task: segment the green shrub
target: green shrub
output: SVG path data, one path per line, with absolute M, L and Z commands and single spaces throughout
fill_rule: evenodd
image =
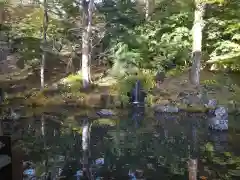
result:
M 60 84 L 64 85 L 65 87 L 69 88 L 70 91 L 73 92 L 79 91 L 82 87 L 82 77 L 80 73 L 78 74 L 71 74 L 60 81 Z
M 134 75 L 129 75 L 124 77 L 120 79 L 119 78 L 115 87 L 117 92 L 120 96 L 122 102 L 125 104 L 128 102 L 127 92 L 129 92 L 135 84 L 136 80 L 140 80 L 141 84 L 142 85 L 144 90 L 147 92 L 152 89 L 155 85 L 155 78 L 154 80 L 155 75 L 154 72 L 143 70 L 142 72 Z M 147 95 L 147 103 L 151 104 L 152 100 L 152 96 L 151 98 L 149 92 Z

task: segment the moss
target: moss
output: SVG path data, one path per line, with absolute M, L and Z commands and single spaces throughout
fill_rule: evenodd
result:
M 115 126 L 117 121 L 112 119 L 106 118 L 100 118 L 96 120 L 93 122 L 93 125 L 100 125 L 101 126 L 102 125 Z
M 205 106 L 198 105 L 188 106 L 184 104 L 180 104 L 182 105 L 178 105 L 178 107 L 180 110 L 192 113 L 203 113 L 207 112 L 208 108 L 204 107 Z
M 67 89 L 73 92 L 75 92 L 79 91 L 82 87 L 82 78 L 81 73 L 77 73 L 79 74 L 71 74 L 60 81 L 60 83 L 64 85 Z

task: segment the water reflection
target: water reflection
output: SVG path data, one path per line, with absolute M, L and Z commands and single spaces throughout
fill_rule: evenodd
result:
M 204 153 L 211 151 L 207 144 L 213 144 L 214 157 L 221 157 L 216 154 L 230 151 L 228 133 L 215 132 L 211 132 L 207 129 L 203 119 L 201 119 L 201 115 L 177 114 L 156 114 L 153 116 L 138 107 L 128 112 L 127 116 L 125 112 L 120 112 L 121 115 L 112 118 L 111 121 L 116 121 L 115 126 L 104 124 L 97 124 L 85 117 L 81 117 L 75 125 L 63 126 L 50 116 L 35 117 L 35 120 L 27 121 L 25 130 L 22 139 L 22 146 L 26 154 L 24 161 L 30 161 L 35 169 L 37 178 L 43 176 L 53 179 L 57 177 L 62 180 L 69 179 L 98 179 L 165 179 L 197 179 L 204 174 L 202 169 L 213 166 L 206 158 L 213 158 L 213 153 L 208 153 L 209 157 Z

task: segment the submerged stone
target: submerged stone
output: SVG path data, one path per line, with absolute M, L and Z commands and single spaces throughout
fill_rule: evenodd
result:
M 216 108 L 214 112 L 215 116 L 220 119 L 220 118 L 223 119 L 227 119 L 228 117 L 228 112 L 226 108 L 222 106 L 221 106 L 217 108 Z
M 219 117 L 213 117 L 209 119 L 209 128 L 213 130 L 225 131 L 228 130 L 228 121 L 227 119 L 223 120 L 225 119 L 219 119 Z
M 103 109 L 99 111 L 98 110 L 97 115 L 102 116 L 112 116 L 116 114 L 111 110 L 105 109 Z
M 228 109 L 223 106 L 221 106 L 217 107 L 217 100 L 213 99 L 211 100 L 209 100 L 208 104 L 205 104 L 205 107 L 209 108 L 211 110 L 208 110 L 208 115 L 212 116 L 211 117 L 209 120 L 209 128 L 213 130 L 222 131 L 228 130 Z
M 99 158 L 95 160 L 95 164 L 98 165 L 104 165 L 104 158 Z

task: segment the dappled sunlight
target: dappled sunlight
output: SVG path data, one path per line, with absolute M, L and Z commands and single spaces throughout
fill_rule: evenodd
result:
M 108 126 L 116 126 L 116 124 L 117 120 L 104 118 L 101 118 L 97 119 L 93 121 L 93 125 L 98 126 L 105 126 L 103 125 Z
M 12 147 L 21 149 L 24 153 L 23 160 L 33 163 L 25 165 L 23 174 L 34 172 L 38 179 L 76 178 L 80 179 L 87 174 L 86 179 L 172 179 L 188 179 L 193 175 L 197 177 L 190 179 L 225 180 L 239 179 L 240 153 L 240 118 L 239 43 L 239 13 L 240 3 L 236 0 L 209 0 L 202 2 L 185 0 L 169 1 L 165 0 L 159 1 L 150 0 L 142 1 L 121 1 L 107 0 L 78 4 L 71 1 L 48 1 L 42 5 L 37 2 L 33 5 L 27 6 L 18 2 L 0 2 L 0 58 L 1 62 L 0 83 L 1 117 L 0 132 L 12 138 Z M 85 83 L 85 78 L 90 81 Z

